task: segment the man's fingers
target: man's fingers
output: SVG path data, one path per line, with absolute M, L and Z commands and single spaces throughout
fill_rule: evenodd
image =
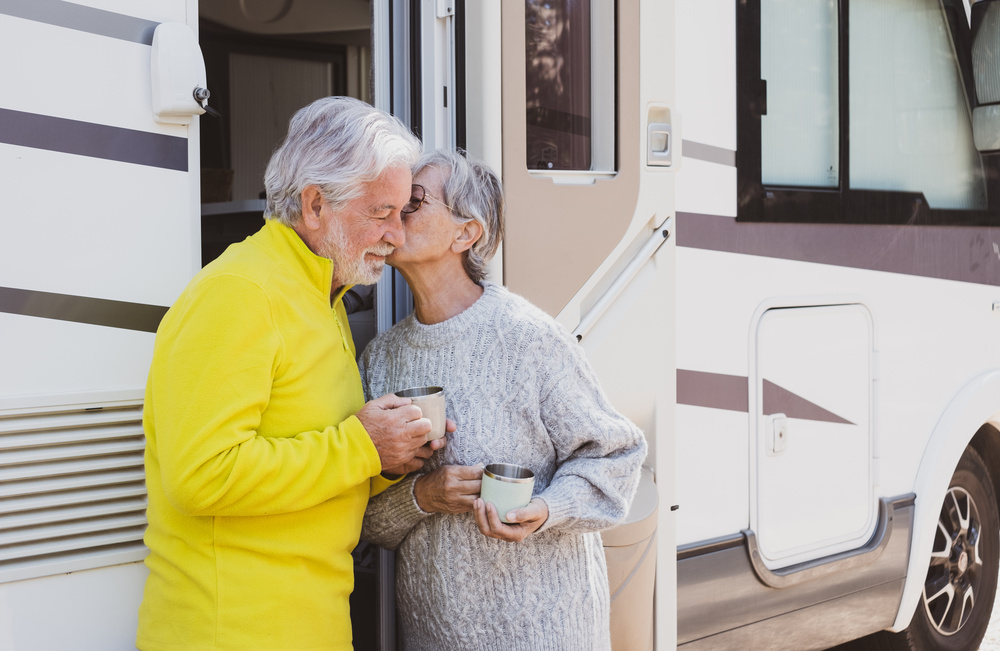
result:
M 430 458 L 433 454 L 435 450 L 428 445 L 430 444 L 425 444 L 416 449 L 415 456 L 422 459 L 426 459 Z
M 403 426 L 404 433 L 411 439 L 422 439 L 426 443 L 426 438 L 432 428 L 431 419 L 419 417 L 417 419 L 406 422 Z
M 395 409 L 403 406 L 412 404 L 412 400 L 409 398 L 404 398 L 397 396 L 394 394 L 388 394 L 372 400 L 369 402 L 381 409 Z

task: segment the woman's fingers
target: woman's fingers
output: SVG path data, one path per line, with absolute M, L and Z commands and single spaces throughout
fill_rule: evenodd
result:
M 494 505 L 486 503 L 479 497 L 475 502 L 473 510 L 477 525 L 483 535 L 508 542 L 520 542 L 540 527 L 543 521 L 534 519 L 529 522 L 506 524 L 502 522 Z M 547 515 L 547 506 L 544 511 Z
M 480 491 L 482 468 L 477 466 L 463 466 L 449 465 L 439 467 L 429 473 L 418 478 L 414 487 L 414 493 L 418 504 L 424 511 L 454 514 L 467 513 L 473 509 L 473 505 Z
M 548 507 L 544 500 L 537 498 L 533 498 L 526 506 L 513 510 L 507 514 L 507 519 L 512 522 L 521 523 L 528 525 L 536 523 L 534 528 L 538 528 L 547 520 L 548 514 Z

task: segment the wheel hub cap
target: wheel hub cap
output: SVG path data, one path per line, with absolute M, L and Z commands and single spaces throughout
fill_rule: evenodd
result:
M 938 633 L 945 636 L 951 636 L 958 632 L 970 619 L 982 580 L 983 568 L 977 552 L 982 523 L 976 504 L 971 495 L 959 485 L 949 490 L 942 508 L 930 564 L 924 586 L 923 601 L 929 620 Z

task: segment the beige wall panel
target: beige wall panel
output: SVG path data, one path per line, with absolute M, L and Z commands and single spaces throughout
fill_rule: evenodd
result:
M 526 166 L 525 51 L 525 10 L 523 2 L 504 2 L 502 6 L 503 54 L 503 179 L 507 204 L 507 226 L 504 248 L 505 284 L 513 291 L 523 295 L 550 314 L 557 316 L 623 238 L 632 220 L 638 196 L 641 149 L 645 140 L 639 118 L 639 3 L 629 2 L 618 3 L 617 51 L 618 123 L 615 132 L 618 172 L 614 178 L 597 180 L 593 185 L 557 185 L 549 178 L 531 175 Z

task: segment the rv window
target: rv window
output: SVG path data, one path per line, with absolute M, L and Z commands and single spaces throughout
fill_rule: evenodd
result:
M 762 180 L 766 184 L 825 187 L 837 187 L 839 183 L 839 146 L 837 4 L 835 0 L 761 0 L 761 76 L 767 83 L 767 112 L 761 120 L 762 158 Z
M 906 2 L 852 1 L 849 75 L 851 88 L 850 151 L 851 187 L 858 189 L 922 193 L 931 208 L 968 210 L 987 208 L 982 162 L 973 142 L 970 115 L 955 50 L 939 0 L 913 0 Z
M 525 0 L 526 73 L 527 167 L 533 170 L 578 170 L 611 171 L 614 166 L 614 24 L 613 3 L 582 0 Z
M 970 27 L 961 1 L 947 0 L 750 0 L 739 4 L 738 130 L 740 202 L 739 220 L 880 223 L 984 224 L 1000 221 L 1000 203 L 988 180 L 999 161 L 982 157 L 974 145 L 970 115 L 974 106 L 969 59 Z

